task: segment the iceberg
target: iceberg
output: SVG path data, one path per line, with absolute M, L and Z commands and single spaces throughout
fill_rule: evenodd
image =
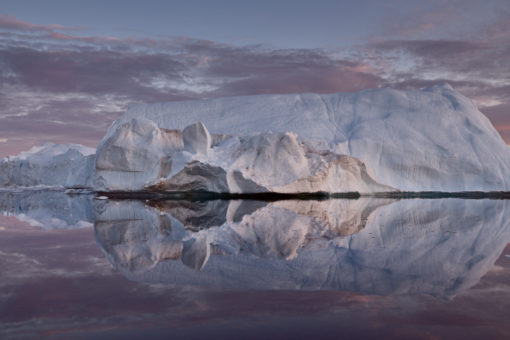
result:
M 44 145 L 35 147 L 14 157 L 0 158 L 0 188 L 33 187 L 52 187 L 75 188 L 91 188 L 93 179 L 95 159 L 95 150 L 86 146 L 74 144 L 61 144 L 45 143 Z
M 203 191 L 222 193 L 281 193 L 346 192 L 373 193 L 399 191 L 431 191 L 452 192 L 475 191 L 510 191 L 510 150 L 487 118 L 479 111 L 474 103 L 447 84 L 441 84 L 420 90 L 373 89 L 354 93 L 275 95 L 262 95 L 140 105 L 131 108 L 111 125 L 96 150 L 75 144 L 57 145 L 49 143 L 16 156 L 0 159 L 0 188 L 45 186 L 49 187 L 88 188 L 98 191 L 164 191 L 168 192 Z
M 510 150 L 487 118 L 479 111 L 474 103 L 446 83 L 421 90 L 374 89 L 354 93 L 275 95 L 262 95 L 152 104 L 132 107 L 119 119 L 112 124 L 98 148 L 98 154 L 118 143 L 119 130 L 129 130 L 127 124 L 143 124 L 154 127 L 154 136 L 143 134 L 132 138 L 126 160 L 139 151 L 140 163 L 130 165 L 129 171 L 140 171 L 145 166 L 141 164 L 148 143 L 156 148 L 150 151 L 155 157 L 150 162 L 153 175 L 143 179 L 155 181 L 158 170 L 165 179 L 168 172 L 175 175 L 167 164 L 172 163 L 172 169 L 184 169 L 186 162 L 197 160 L 196 171 L 220 172 L 225 171 L 232 182 L 241 181 L 240 189 L 227 183 L 229 190 L 244 191 L 244 186 L 255 184 L 269 190 L 280 190 L 284 192 L 316 189 L 311 183 L 316 181 L 311 154 L 329 153 L 333 158 L 349 156 L 349 162 L 362 162 L 367 174 L 377 183 L 404 191 L 495 191 L 510 190 Z M 144 185 L 143 180 L 133 172 L 128 172 L 105 175 L 99 172 L 95 178 L 104 179 L 103 184 L 114 188 L 137 189 Z M 200 138 L 198 150 L 169 141 L 197 122 L 206 127 L 208 132 L 195 127 L 187 138 Z M 194 157 L 175 156 L 170 159 L 159 157 L 162 164 L 157 168 L 156 155 L 173 153 L 180 146 Z M 333 173 L 340 171 L 327 156 L 312 156 Z M 255 162 L 253 156 L 261 146 L 266 167 Z M 229 152 L 231 156 L 237 155 L 241 149 L 245 154 L 233 160 L 223 156 Z M 283 166 L 272 173 L 263 173 L 277 164 Z M 322 190 L 331 184 L 324 180 L 317 190 Z M 104 170 L 102 159 L 98 157 L 98 170 Z M 166 180 L 166 188 L 171 190 L 174 184 Z M 353 185 L 356 190 L 365 184 Z M 220 149 L 214 150 L 215 143 Z

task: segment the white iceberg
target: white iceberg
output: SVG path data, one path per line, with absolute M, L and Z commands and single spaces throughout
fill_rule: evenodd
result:
M 197 190 L 216 192 L 243 193 L 275 192 L 286 193 L 311 192 L 352 192 L 368 193 L 394 191 L 510 191 L 510 150 L 490 122 L 469 99 L 454 90 L 446 83 L 421 90 L 374 89 L 355 93 L 279 95 L 263 95 L 153 104 L 133 107 L 111 125 L 93 156 L 94 150 L 82 146 L 45 144 L 19 156 L 0 159 L 0 187 L 57 186 L 71 188 L 92 188 L 99 191 L 118 190 L 125 191 L 148 190 L 183 191 Z
M 510 190 L 510 150 L 487 118 L 480 112 L 472 101 L 454 90 L 446 83 L 421 90 L 405 90 L 381 89 L 367 90 L 356 93 L 279 95 L 263 95 L 153 104 L 133 107 L 111 126 L 99 147 L 99 152 L 123 124 L 129 124 L 133 119 L 149 121 L 163 131 L 179 131 L 200 121 L 210 130 L 212 144 L 226 135 L 243 137 L 269 134 L 278 135 L 290 133 L 299 137 L 299 142 L 317 152 L 325 151 L 340 155 L 349 155 L 366 164 L 368 170 L 377 182 L 405 191 L 489 191 Z M 299 153 L 288 155 L 289 166 L 277 172 L 283 176 L 289 171 L 302 178 L 306 177 L 306 166 L 293 158 L 300 157 Z M 125 188 L 137 187 L 131 182 L 125 181 Z M 279 187 L 289 184 L 282 181 L 270 187 Z M 275 152 L 274 157 L 286 157 Z M 256 148 L 256 141 L 252 140 L 252 146 Z M 268 175 L 267 180 L 277 179 Z M 272 167 L 273 163 L 268 161 L 267 166 Z M 257 176 L 267 176 L 259 172 Z
M 19 156 L 2 158 L 0 160 L 0 188 L 29 187 L 54 187 L 77 188 L 91 188 L 94 175 L 95 149 L 75 144 L 61 144 L 45 143 L 44 145 L 31 148 L 29 151 L 20 153 Z

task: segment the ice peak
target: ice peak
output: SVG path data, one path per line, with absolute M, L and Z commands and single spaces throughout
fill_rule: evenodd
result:
M 437 92 L 447 90 L 456 92 L 454 88 L 447 82 L 444 81 L 439 83 L 428 87 L 423 90 L 431 92 L 439 91 Z
M 205 125 L 201 122 L 197 122 L 188 126 L 183 129 L 182 136 L 185 150 L 186 150 L 192 153 L 203 154 L 207 154 L 208 149 L 210 149 L 212 141 L 211 136 Z

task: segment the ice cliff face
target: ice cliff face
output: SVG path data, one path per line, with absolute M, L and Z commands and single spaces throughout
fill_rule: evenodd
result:
M 285 137 L 292 144 L 291 136 L 298 135 L 300 141 L 316 152 L 329 152 L 339 155 L 349 155 L 363 162 L 374 171 L 374 179 L 381 183 L 401 190 L 422 191 L 510 190 L 510 150 L 488 120 L 469 99 L 454 90 L 447 83 L 422 90 L 401 91 L 390 89 L 366 90 L 358 93 L 282 95 L 265 95 L 143 105 L 132 108 L 110 127 L 99 149 L 119 133 L 119 128 L 135 119 L 146 119 L 163 131 L 182 130 L 197 122 L 203 122 L 210 132 L 212 143 L 223 135 L 242 136 L 252 136 L 257 133 L 270 133 L 277 137 L 261 136 L 239 143 L 240 148 L 256 147 L 270 143 L 260 139 Z M 308 171 L 296 157 L 307 157 L 307 150 L 303 148 L 295 154 L 287 155 L 273 153 L 275 157 L 288 157 L 289 168 L 278 172 L 282 177 L 288 170 L 303 178 L 309 175 Z M 283 181 L 276 183 L 272 181 L 272 187 L 284 187 L 290 183 Z M 242 160 L 236 159 L 239 165 L 244 164 Z M 209 143 L 206 135 L 203 145 Z M 245 178 L 250 169 L 242 173 Z M 201 134 L 197 128 L 194 134 Z M 270 146 L 264 152 L 269 152 Z M 132 175 L 118 175 L 128 177 Z
M 311 192 L 358 192 L 365 193 L 381 191 L 393 191 L 391 187 L 379 184 L 370 175 L 364 163 L 352 157 L 328 151 L 321 151 L 304 142 L 294 133 L 262 133 L 246 136 L 211 135 L 204 124 L 199 122 L 184 128 L 183 131 L 162 129 L 151 120 L 134 118 L 116 127 L 114 132 L 99 145 L 96 160 L 95 187 L 104 190 L 125 190 L 204 191 L 226 193 L 249 193 L 272 192 L 288 193 Z
M 0 188 L 27 187 L 47 186 L 54 187 L 80 188 L 91 187 L 94 171 L 94 154 L 95 150 L 81 145 L 71 144 L 59 144 L 47 143 L 41 146 L 35 147 L 26 152 L 22 152 L 17 157 L 8 157 L 0 159 Z

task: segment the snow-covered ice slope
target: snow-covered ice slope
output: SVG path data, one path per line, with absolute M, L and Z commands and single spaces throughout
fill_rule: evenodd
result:
M 78 187 L 80 188 L 91 187 L 93 177 L 94 167 L 95 149 L 75 144 L 59 144 L 47 143 L 43 145 L 31 148 L 29 151 L 20 153 L 19 156 L 2 158 L 0 160 L 0 188 L 25 187 L 35 187 L 39 186 L 54 187 Z
M 353 156 L 366 163 L 374 171 L 377 182 L 403 190 L 421 191 L 510 190 L 510 150 L 488 120 L 469 99 L 454 90 L 446 83 L 421 90 L 405 90 L 381 89 L 367 90 L 356 93 L 280 95 L 265 95 L 153 104 L 133 107 L 109 128 L 103 143 L 116 133 L 117 127 L 130 121 L 134 118 L 144 118 L 153 122 L 163 130 L 181 130 L 192 123 L 203 122 L 211 134 L 250 135 L 259 132 L 294 133 L 315 148 Z

